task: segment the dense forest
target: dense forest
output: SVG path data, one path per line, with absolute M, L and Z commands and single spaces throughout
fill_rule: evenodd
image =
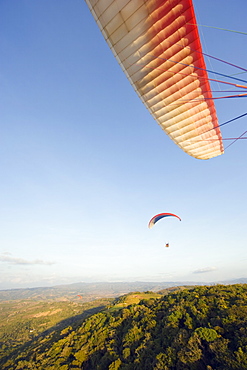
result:
M 200 286 L 177 291 L 164 295 L 150 292 L 142 293 L 137 292 L 123 296 L 82 320 L 61 328 L 55 328 L 44 334 L 39 335 L 16 348 L 14 352 L 2 357 L 0 365 L 1 369 L 18 370 L 70 370 L 148 370 L 199 369 L 214 370 L 247 369 L 247 284 L 230 285 Z
M 75 325 L 76 327 L 83 322 L 85 318 L 99 311 L 113 300 L 104 298 L 92 301 L 79 303 L 68 301 L 47 301 L 25 300 L 13 300 L 0 303 L 0 364 L 2 358 L 8 356 L 14 352 L 19 354 L 22 345 L 35 341 L 37 337 L 41 336 L 45 337 L 51 332 L 57 333 L 70 325 Z

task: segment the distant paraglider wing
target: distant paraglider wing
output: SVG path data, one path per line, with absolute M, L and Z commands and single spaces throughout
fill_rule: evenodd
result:
M 165 217 L 169 217 L 169 216 L 178 218 L 181 222 L 181 218 L 178 216 L 174 214 L 170 213 L 160 213 L 162 214 L 158 214 L 153 217 L 149 222 L 148 227 L 151 228 L 154 226 L 156 222 Z
M 109 46 L 132 85 L 141 99 L 156 121 L 171 139 L 186 153 L 198 159 L 208 159 L 224 153 L 220 130 L 213 101 L 200 41 L 193 7 L 192 0 L 115 0 L 110 1 L 102 0 L 85 0 Z

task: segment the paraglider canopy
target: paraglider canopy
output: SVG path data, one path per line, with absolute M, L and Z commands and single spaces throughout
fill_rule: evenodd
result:
M 108 44 L 134 89 L 156 121 L 169 137 L 184 151 L 193 157 L 200 159 L 208 159 L 224 153 L 222 138 L 201 45 L 192 0 L 140 0 L 136 1 L 104 0 L 85 0 L 100 29 Z
M 169 216 L 178 218 L 181 222 L 181 218 L 178 216 L 174 214 L 170 213 L 162 213 L 158 214 L 151 218 L 151 220 L 149 222 L 148 227 L 151 228 L 155 225 L 156 222 L 165 217 L 169 217 Z

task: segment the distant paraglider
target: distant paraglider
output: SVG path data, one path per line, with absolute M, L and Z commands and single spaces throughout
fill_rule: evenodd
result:
M 82 299 L 82 296 L 78 294 L 77 297 L 79 297 L 79 299 Z
M 149 222 L 148 227 L 151 228 L 155 225 L 156 222 L 165 217 L 169 217 L 169 216 L 178 218 L 181 222 L 181 218 L 178 216 L 174 214 L 170 213 L 162 213 L 158 214 L 153 217 L 152 218 Z
M 154 226 L 156 222 L 163 218 L 168 217 L 173 217 L 178 218 L 181 222 L 181 218 L 178 216 L 174 214 L 170 213 L 162 213 L 158 214 L 151 218 L 151 220 L 149 222 L 148 226 L 150 229 Z M 169 243 L 168 241 L 165 245 L 166 248 L 169 248 Z

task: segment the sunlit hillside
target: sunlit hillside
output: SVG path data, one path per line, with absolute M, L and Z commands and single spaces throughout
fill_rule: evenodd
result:
M 65 321 L 63 326 L 57 324 L 49 330 L 34 336 L 32 340 L 16 347 L 14 351 L 5 357 L 2 352 L 1 369 L 16 370 L 32 369 L 37 370 L 67 370 L 72 369 L 79 370 L 157 370 L 194 369 L 219 370 L 247 369 L 247 285 L 243 284 L 230 285 L 199 286 L 188 289 L 182 289 L 168 293 L 136 292 L 121 297 L 103 307 L 95 307 L 96 313 L 91 312 L 72 320 L 70 324 Z

